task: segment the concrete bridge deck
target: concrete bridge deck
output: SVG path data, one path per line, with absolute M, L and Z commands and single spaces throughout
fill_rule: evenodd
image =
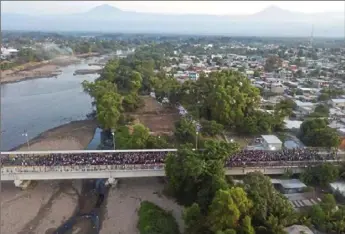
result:
M 51 167 L 39 166 L 30 167 L 14 166 L 13 167 L 7 166 L 1 168 L 1 181 L 28 180 L 48 180 L 81 179 L 113 178 L 153 177 L 165 176 L 164 164 L 155 164 L 153 165 L 121 165 L 79 166 L 55 166 Z M 259 171 L 264 174 L 271 175 L 283 174 L 288 170 L 294 173 L 299 173 L 309 166 L 314 166 L 327 161 L 316 161 L 312 162 L 304 161 L 300 162 L 285 162 L 283 163 L 270 165 L 266 163 L 261 165 L 260 164 L 243 167 L 238 167 L 226 168 L 226 175 L 244 175 L 250 172 Z M 340 161 L 330 160 L 326 162 L 336 163 Z
M 4 161 L 4 164 L 1 169 L 1 181 L 45 180 L 66 179 L 86 179 L 109 178 L 151 177 L 161 176 L 165 176 L 164 168 L 164 164 L 146 164 L 126 165 L 122 164 L 118 165 L 81 165 L 59 166 L 21 166 L 13 165 L 8 161 Z M 265 174 L 270 175 L 282 174 L 289 170 L 295 173 L 299 173 L 307 167 L 316 165 L 327 162 L 336 163 L 342 162 L 343 157 L 339 156 L 337 160 L 318 161 L 314 160 L 304 161 L 280 161 L 247 163 L 245 167 L 240 166 L 236 167 L 226 168 L 226 175 L 242 175 L 254 171 L 260 171 Z M 84 157 L 98 157 L 99 154 L 136 153 L 159 152 L 176 152 L 178 149 L 152 149 L 150 150 L 112 150 L 100 151 L 96 150 L 86 151 L 31 151 L 24 152 L 22 151 L 1 152 L 1 157 L 5 158 L 14 156 L 25 157 L 34 155 L 38 157 L 41 155 L 58 154 L 64 155 L 69 154 L 91 154 Z M 318 154 L 327 154 L 330 152 L 322 151 Z

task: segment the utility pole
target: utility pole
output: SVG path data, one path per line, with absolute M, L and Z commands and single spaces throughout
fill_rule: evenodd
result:
M 26 137 L 26 140 L 28 151 L 30 150 L 30 147 L 28 135 L 27 131 L 25 130 L 23 134 L 21 135 Z
M 113 128 L 111 132 L 113 139 L 113 148 L 115 151 L 115 132 Z

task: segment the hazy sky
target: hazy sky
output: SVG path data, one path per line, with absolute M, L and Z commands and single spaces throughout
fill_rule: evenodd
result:
M 344 12 L 345 6 L 344 1 L 251 1 L 198 1 L 179 1 L 181 2 L 173 1 L 117 1 L 119 2 L 95 1 L 1 1 L 1 12 L 21 13 L 34 15 L 37 14 L 64 14 L 80 12 L 84 12 L 98 5 L 107 4 L 117 7 L 123 10 L 145 12 L 170 13 L 215 14 L 250 14 L 258 12 L 267 7 L 273 5 L 277 6 L 283 9 L 308 13 L 321 12 Z

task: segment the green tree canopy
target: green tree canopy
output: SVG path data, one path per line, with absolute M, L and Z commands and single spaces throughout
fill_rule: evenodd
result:
M 180 233 L 177 222 L 170 212 L 164 210 L 156 205 L 152 203 L 147 201 L 142 201 L 138 213 L 139 216 L 138 225 L 137 224 L 140 234 L 178 234 Z
M 329 127 L 328 128 L 328 124 L 327 120 L 323 119 L 306 119 L 302 124 L 300 128 L 300 138 L 304 144 L 308 146 L 319 147 L 338 147 L 340 143 L 340 138 L 336 130 Z
M 310 167 L 308 168 L 300 175 L 302 180 L 307 184 L 312 184 L 318 185 L 325 186 L 330 183 L 335 181 L 339 176 L 339 168 L 336 166 L 330 163 L 324 163 L 322 164 L 314 167 Z

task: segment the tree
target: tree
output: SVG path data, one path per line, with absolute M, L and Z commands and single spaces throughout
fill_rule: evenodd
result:
M 150 135 L 149 130 L 148 128 L 141 124 L 137 124 L 133 126 L 133 130 L 131 136 L 131 144 L 133 149 L 141 149 L 146 148 L 147 143 L 147 139 L 148 141 Z
M 326 221 L 326 218 L 325 214 L 320 205 L 313 205 L 311 209 L 310 214 L 312 221 L 313 224 L 320 228 L 324 226 Z M 324 229 L 323 227 L 322 229 Z
M 234 187 L 224 190 L 218 190 L 210 206 L 208 216 L 208 221 L 210 225 L 210 228 L 213 232 L 231 230 L 235 230 L 241 233 L 254 233 L 254 230 L 251 224 L 251 219 L 247 214 L 249 213 L 252 206 L 252 202 L 248 198 L 245 192 L 242 188 L 238 187 Z M 241 220 L 242 216 L 245 219 Z M 239 225 L 243 223 L 243 226 Z
M 105 94 L 100 98 L 97 101 L 96 107 L 97 111 L 97 119 L 101 126 L 105 129 L 113 129 L 117 127 L 117 123 L 120 117 L 121 113 L 120 114 L 121 106 L 121 96 L 118 94 L 114 92 L 110 92 Z
M 272 185 L 269 177 L 265 176 L 259 172 L 253 172 L 247 174 L 243 180 L 244 184 L 245 191 L 247 192 L 248 198 L 252 200 L 253 204 L 253 214 L 252 219 L 255 226 L 262 226 L 266 228 L 265 233 L 277 233 L 274 231 L 280 230 L 280 228 L 291 224 L 294 222 L 295 213 L 291 205 L 286 198 L 277 192 Z
M 123 149 L 143 149 L 147 148 L 148 143 L 150 136 L 149 129 L 143 125 L 141 124 L 136 124 L 133 126 L 122 126 L 118 128 L 115 134 L 116 134 L 116 143 L 118 148 Z
M 254 70 L 254 77 L 260 77 L 260 72 L 258 70 Z
M 202 212 L 207 211 L 208 207 L 211 202 L 214 195 L 219 189 L 227 189 L 227 184 L 225 179 L 224 164 L 226 158 L 238 150 L 238 144 L 229 144 L 224 142 L 212 141 L 210 140 L 205 142 L 204 150 L 200 151 L 194 151 L 192 144 L 181 145 L 176 155 L 169 155 L 166 159 L 165 168 L 166 174 L 169 180 L 169 190 L 176 198 L 179 203 L 189 206 L 195 202 L 199 205 Z
M 310 167 L 305 170 L 301 175 L 301 179 L 307 184 L 313 184 L 318 185 L 325 186 L 330 183 L 335 181 L 339 176 L 339 171 L 338 167 L 330 163 L 324 163 L 322 164 L 314 167 Z
M 303 143 L 307 145 L 307 146 L 322 147 L 327 147 L 329 148 L 334 147 L 338 147 L 340 143 L 340 138 L 336 130 L 329 127 L 328 128 L 328 124 L 327 120 L 323 119 L 306 119 L 301 125 L 300 130 L 300 134 L 299 136 Z
M 173 146 L 172 144 L 168 142 L 167 137 L 163 136 L 154 136 L 150 135 L 147 141 L 147 146 L 145 146 L 149 149 L 163 149 L 172 148 Z
M 201 212 L 199 205 L 197 203 L 193 203 L 193 205 L 185 209 L 183 213 L 183 219 L 185 223 L 186 227 L 185 228 L 185 233 L 192 234 L 198 234 L 203 233 L 206 227 L 205 226 L 205 219 Z
M 251 218 L 251 217 L 247 215 L 247 216 L 244 217 L 242 221 L 240 229 L 242 230 L 238 233 L 245 234 L 255 234 L 255 231 L 252 225 Z
M 215 136 L 222 133 L 224 126 L 220 124 L 219 125 L 216 121 L 212 121 L 202 120 L 201 123 L 202 129 L 201 129 L 203 134 L 207 136 Z
M 261 111 L 255 111 L 251 113 L 253 114 L 247 116 L 243 119 L 241 124 L 237 126 L 237 131 L 240 133 L 248 135 L 256 135 L 261 134 L 270 133 L 273 131 L 280 130 L 284 128 L 283 125 L 284 127 L 283 117 L 285 112 L 281 112 L 275 111 L 275 113 L 273 114 Z
M 290 116 L 295 108 L 296 108 L 296 104 L 293 100 L 289 99 L 287 99 L 280 101 L 275 107 L 275 108 L 278 112 L 282 112 L 284 116 Z
M 274 71 L 275 70 L 280 67 L 281 67 L 282 63 L 282 60 L 277 56 L 270 56 L 266 59 L 265 66 L 265 71 L 270 72 Z
M 318 105 L 317 105 L 313 113 L 308 116 L 310 117 L 328 117 L 329 115 L 329 109 L 326 105 L 320 104 Z
M 249 80 L 239 73 L 232 71 L 221 71 L 217 72 L 211 73 L 207 81 L 200 80 L 201 85 L 200 96 L 204 98 L 203 105 L 206 115 L 206 119 L 211 119 L 216 121 L 221 124 L 233 127 L 242 122 L 242 119 L 258 106 L 260 98 L 258 89 L 252 86 Z
M 175 123 L 175 129 L 174 134 L 177 140 L 178 140 L 181 142 L 189 143 L 193 143 L 194 145 L 196 134 L 196 124 L 191 119 L 183 118 L 181 119 Z
M 238 222 L 240 218 L 241 213 L 233 199 L 229 190 L 219 190 L 216 194 L 212 202 L 208 216 L 208 220 L 210 224 L 210 229 L 214 232 L 221 230 L 232 229 L 236 228 Z
M 141 234 L 178 234 L 180 233 L 177 222 L 174 218 L 171 213 L 164 210 L 156 205 L 152 203 L 147 201 L 142 201 L 138 213 L 139 218 L 138 223 L 138 228 Z

